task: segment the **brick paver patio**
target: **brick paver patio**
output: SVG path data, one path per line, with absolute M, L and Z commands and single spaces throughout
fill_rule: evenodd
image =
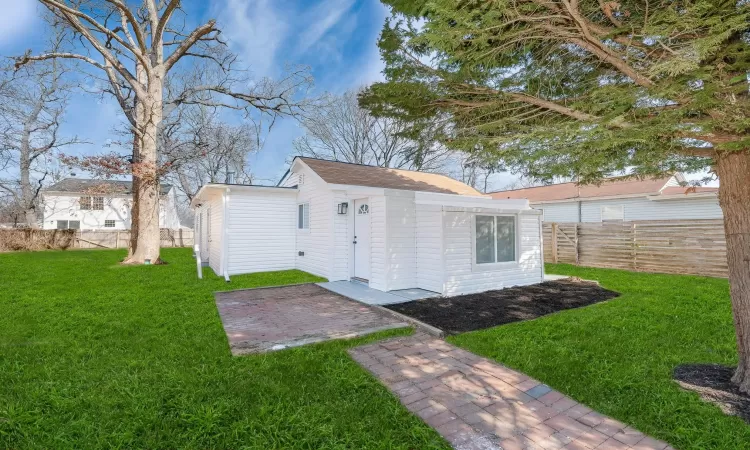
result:
M 388 329 L 404 327 L 409 325 L 376 310 L 313 284 L 242 290 L 216 293 L 216 304 L 233 354 L 238 355 L 276 350 L 333 339 L 354 337 Z
M 587 449 L 608 450 L 612 449 L 655 450 L 672 449 L 664 442 L 655 440 L 624 424 L 600 414 L 523 374 L 427 335 L 418 334 L 411 336 L 386 340 L 349 350 L 356 361 L 380 379 L 413 412 L 434 428 L 457 449 L 505 449 Z

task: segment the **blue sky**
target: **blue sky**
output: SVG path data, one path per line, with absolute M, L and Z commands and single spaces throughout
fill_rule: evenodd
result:
M 256 77 L 280 75 L 288 64 L 309 65 L 315 78 L 316 93 L 330 92 L 339 93 L 380 80 L 383 66 L 375 43 L 389 10 L 377 0 L 183 0 L 183 7 L 192 26 L 216 18 L 231 48 L 239 57 L 242 63 Z M 63 131 L 92 143 L 72 149 L 67 152 L 91 154 L 107 151 L 104 147 L 114 136 L 112 130 L 121 121 L 119 106 L 110 99 L 81 92 L 74 95 L 69 106 Z M 28 49 L 37 50 L 43 45 L 45 26 L 39 18 L 40 7 L 35 0 L 0 0 L 0 7 L 4 14 L 0 16 L 0 56 L 21 55 Z M 282 119 L 267 136 L 262 150 L 250 158 L 250 168 L 259 183 L 274 183 L 286 170 L 285 162 L 293 153 L 292 141 L 303 133 L 293 119 Z M 493 176 L 491 188 L 501 189 L 516 177 L 505 173 Z M 706 174 L 694 174 L 691 178 L 702 178 Z
M 315 91 L 340 93 L 381 79 L 382 64 L 379 57 L 376 41 L 388 11 L 378 0 L 182 0 L 188 20 L 196 24 L 215 17 L 232 49 L 255 77 L 279 76 L 288 64 L 302 64 L 310 67 L 315 78 Z M 109 139 L 113 138 L 112 130 L 121 120 L 118 106 L 112 100 L 81 92 L 73 95 L 67 114 L 64 132 L 92 143 L 69 152 L 90 154 L 101 152 Z M 0 53 L 3 57 L 23 54 L 27 49 L 38 50 L 43 43 L 44 24 L 39 18 L 40 8 L 34 0 L 0 0 L 0 6 L 6 14 L 0 17 Z M 263 149 L 250 158 L 251 171 L 263 182 L 275 181 L 286 169 L 285 162 L 293 151 L 292 141 L 303 133 L 294 120 L 285 119 L 278 122 L 267 136 Z

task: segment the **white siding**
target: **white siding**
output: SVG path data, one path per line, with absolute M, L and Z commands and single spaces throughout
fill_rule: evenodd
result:
M 43 195 L 44 210 L 43 229 L 56 229 L 58 220 L 79 221 L 81 230 L 91 229 L 122 230 L 130 228 L 131 220 L 131 197 L 104 197 L 104 210 L 80 210 L 80 194 L 73 195 Z M 104 228 L 105 220 L 115 220 L 115 228 Z
M 579 209 L 578 202 L 568 202 L 564 203 L 542 204 L 533 205 L 533 209 L 543 209 L 544 213 L 543 221 L 547 222 L 578 222 L 579 220 L 578 213 L 579 215 Z
M 387 239 L 386 214 L 386 202 L 384 196 L 369 197 L 370 221 L 371 231 L 370 235 L 371 243 L 371 250 L 370 254 L 371 264 L 371 272 L 369 284 L 372 288 L 385 291 L 388 289 L 387 284 L 387 267 L 386 244 Z
M 582 205 L 582 222 L 601 222 L 601 206 L 623 206 L 624 221 L 653 220 L 714 219 L 722 219 L 723 215 L 716 197 L 692 198 L 653 201 L 641 196 L 641 198 L 631 198 L 591 201 L 584 201 Z
M 416 234 L 416 215 L 414 199 L 414 192 L 401 192 L 390 192 L 386 196 L 386 227 L 387 231 L 386 250 L 387 265 L 386 270 L 387 290 L 393 290 L 413 288 L 417 286 Z
M 207 228 L 208 238 L 208 254 L 209 265 L 214 272 L 218 275 L 222 275 L 221 259 L 223 223 L 223 203 L 222 196 L 218 195 L 211 198 L 206 204 L 206 223 L 203 225 Z
M 176 229 L 180 228 L 180 222 L 177 210 L 177 203 L 175 189 L 171 189 L 167 194 L 161 197 L 159 209 L 160 213 L 160 228 Z
M 130 229 L 132 198 L 128 196 L 104 196 L 104 210 L 80 210 L 80 196 L 98 197 L 102 195 L 90 194 L 50 195 L 44 194 L 43 199 L 44 216 L 42 225 L 42 229 L 56 229 L 58 220 L 79 221 L 82 230 L 123 230 Z M 179 221 L 176 209 L 176 202 L 173 189 L 168 195 L 160 197 L 159 220 L 161 228 L 179 228 Z M 105 220 L 114 220 L 115 227 L 105 227 Z
M 313 173 L 305 168 L 302 173 L 305 181 L 299 188 L 297 203 L 309 203 L 310 225 L 309 231 L 296 229 L 297 224 L 295 213 L 296 247 L 297 252 L 304 252 L 304 256 L 296 255 L 296 268 L 317 275 L 327 278 L 331 277 L 334 253 L 333 236 L 334 201 L 332 192 L 328 187 L 326 183 L 321 180 Z
M 284 179 L 282 183 L 279 184 L 280 187 L 292 187 L 297 185 L 298 183 L 298 174 L 292 172 Z
M 435 205 L 416 205 L 416 244 L 417 256 L 416 260 L 417 274 L 417 288 L 443 293 L 443 266 L 442 207 Z
M 722 219 L 723 215 L 717 197 L 690 198 L 690 197 L 656 201 L 643 197 L 601 200 L 583 200 L 581 206 L 581 222 L 601 222 L 601 206 L 623 206 L 624 221 L 655 220 L 717 219 Z M 544 209 L 544 222 L 578 222 L 578 202 L 562 202 L 560 203 L 547 203 L 531 205 L 536 209 Z
M 346 280 L 350 280 L 350 272 L 349 263 L 352 246 L 353 237 L 350 233 L 349 218 L 354 214 L 353 202 L 347 198 L 346 193 L 341 191 L 335 191 L 333 194 L 333 237 L 333 250 L 334 254 L 332 271 L 329 277 L 329 281 Z M 337 209 L 337 205 L 343 202 L 347 202 L 349 206 L 348 214 L 344 215 L 339 215 Z
M 446 281 L 444 294 L 450 296 L 504 288 L 512 286 L 538 283 L 542 281 L 542 265 L 539 222 L 540 215 L 519 215 L 520 248 L 519 263 L 494 270 L 477 270 L 473 268 L 474 249 L 472 247 L 472 212 L 455 212 L 446 212 L 444 216 L 444 239 L 445 275 Z
M 294 191 L 287 192 L 272 192 L 260 190 L 244 191 L 238 189 L 230 192 L 229 203 L 229 222 L 227 232 L 229 242 L 228 249 L 228 270 L 230 275 L 255 272 L 292 269 L 295 265 L 296 194 Z
M 200 255 L 202 262 L 208 262 L 209 255 L 208 248 L 207 221 L 207 212 L 206 208 L 202 206 L 197 211 L 195 222 L 196 242 L 199 245 Z

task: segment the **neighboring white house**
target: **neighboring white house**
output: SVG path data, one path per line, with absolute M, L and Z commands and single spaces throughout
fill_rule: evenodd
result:
M 51 186 L 43 191 L 43 203 L 44 210 L 43 229 L 124 230 L 130 228 L 132 199 L 131 181 L 98 180 L 67 178 Z M 175 192 L 172 186 L 162 184 L 161 188 L 160 209 L 160 228 L 176 229 L 180 227 L 176 204 Z
M 574 183 L 565 183 L 539 187 L 496 192 L 489 194 L 495 199 L 527 199 L 533 208 L 543 211 L 543 220 L 547 222 L 587 222 L 665 220 L 722 219 L 723 215 L 718 200 L 718 188 L 710 187 L 688 187 L 682 186 L 685 180 L 681 173 L 672 176 L 655 179 L 638 180 L 630 179 L 611 179 L 599 185 L 585 185 L 579 186 Z
M 203 186 L 190 204 L 195 212 L 196 242 L 199 246 L 200 256 L 218 274 L 225 276 L 271 270 L 299 269 L 335 281 L 355 279 L 381 291 L 419 288 L 445 295 L 454 295 L 542 282 L 544 277 L 540 236 L 541 226 L 540 213 L 530 208 L 526 200 L 495 200 L 458 181 L 440 175 L 297 157 L 277 186 L 211 184 Z

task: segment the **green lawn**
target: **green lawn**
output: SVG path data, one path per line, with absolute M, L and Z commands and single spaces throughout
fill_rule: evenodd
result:
M 233 277 L 230 286 L 207 269 L 206 279 L 197 281 L 189 249 L 163 250 L 166 266 L 123 267 L 117 264 L 124 251 L 83 251 L 0 254 L 0 448 L 258 448 L 347 448 L 448 448 L 444 440 L 399 404 L 398 400 L 347 356 L 345 348 L 386 336 L 407 333 L 401 330 L 352 341 L 341 341 L 250 357 L 231 358 L 213 299 L 212 291 L 314 281 L 316 277 L 295 271 Z
M 521 370 L 591 407 L 636 427 L 642 431 L 669 442 L 678 449 L 750 449 L 750 427 L 739 419 L 726 416 L 717 408 L 701 401 L 697 395 L 683 391 L 670 379 L 673 368 L 681 363 L 707 362 L 731 365 L 737 362 L 727 280 L 687 276 L 634 273 L 625 271 L 583 268 L 566 265 L 547 265 L 547 273 L 574 275 L 600 281 L 603 286 L 624 294 L 615 300 L 580 309 L 566 311 L 532 321 L 513 324 L 451 337 L 450 341 L 467 349 Z

